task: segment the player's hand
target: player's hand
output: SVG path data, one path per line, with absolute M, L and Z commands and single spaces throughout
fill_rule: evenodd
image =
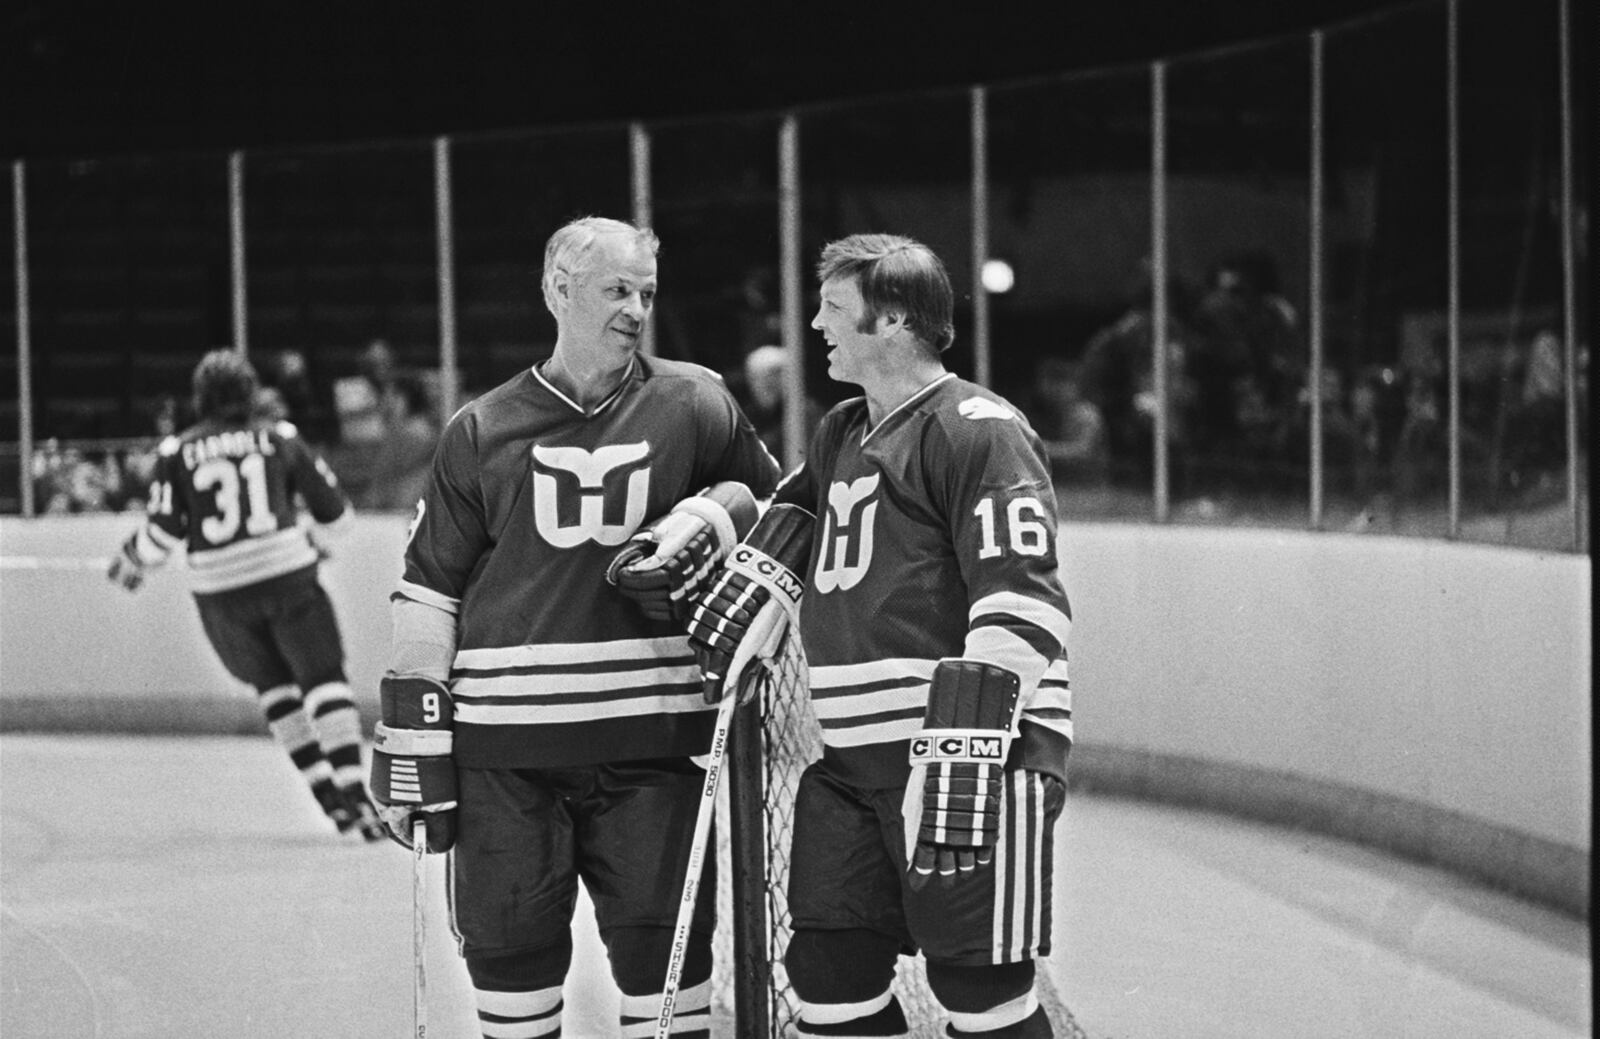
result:
M 427 851 L 437 853 L 448 851 L 455 843 L 459 780 L 453 758 L 453 701 L 447 684 L 422 675 L 399 675 L 387 672 L 379 682 L 380 719 L 374 729 L 369 789 L 379 815 L 395 842 L 412 849 L 413 822 L 420 813 L 427 823 Z
M 936 873 L 945 876 L 969 872 L 992 861 L 997 840 L 1003 796 L 1002 772 L 1000 765 L 960 762 L 914 767 L 908 790 L 906 824 L 919 826 L 910 868 L 923 877 Z
M 721 482 L 675 504 L 669 512 L 636 533 L 606 569 L 606 580 L 640 605 L 649 618 L 684 623 L 695 600 L 702 594 L 720 565 L 743 536 L 751 531 L 759 516 L 759 506 L 746 484 L 731 480 Z
M 726 551 L 719 549 L 715 533 L 703 519 L 693 514 L 674 512 L 636 534 L 607 567 L 606 580 L 639 605 L 651 619 L 683 622 Z
M 947 658 L 937 662 L 930 684 L 923 731 L 910 741 L 909 759 L 912 769 L 902 807 L 909 868 L 914 876 L 948 876 L 972 871 L 993 861 L 1005 788 L 1003 779 L 1020 692 L 1020 678 L 1014 671 L 982 660 Z
M 737 689 L 740 705 L 750 702 L 759 684 L 749 672 L 752 665 L 770 671 L 783 648 L 791 617 L 782 603 L 774 598 L 769 589 L 739 572 L 727 568 L 718 575 L 711 588 L 694 607 L 689 622 L 689 639 L 704 676 L 703 695 L 707 704 L 720 701 L 728 688 Z
M 129 592 L 137 592 L 144 580 L 144 567 L 135 554 L 134 541 L 135 535 L 131 535 L 119 548 L 118 553 L 113 557 L 107 572 L 107 578 Z
M 457 813 L 453 803 L 449 807 L 435 806 L 425 806 L 377 805 L 377 812 L 389 832 L 390 838 L 409 850 L 413 848 L 414 821 L 421 815 L 427 825 L 427 852 L 433 854 L 447 852 L 455 845 Z
M 777 504 L 768 509 L 746 539 L 729 553 L 726 563 L 692 609 L 688 626 L 689 636 L 705 678 L 703 690 L 707 702 L 718 702 L 729 687 L 739 690 L 741 704 L 753 697 L 757 683 L 742 681 L 745 670 L 755 661 L 769 668 L 782 649 L 790 625 L 796 621 L 805 583 L 799 575 L 809 554 L 814 515 L 794 504 Z

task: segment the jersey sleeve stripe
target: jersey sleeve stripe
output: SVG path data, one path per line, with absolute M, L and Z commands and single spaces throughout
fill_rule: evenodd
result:
M 1024 691 L 1035 686 L 1050 664 L 1050 658 L 1041 652 L 1033 642 L 1009 628 L 990 624 L 975 628 L 968 633 L 962 654 L 965 659 L 982 661 L 1012 671 L 1022 678 Z
M 967 639 L 967 646 L 971 646 L 975 635 L 981 632 L 1005 631 L 1029 645 L 1041 658 L 1048 660 L 1058 655 L 1062 646 L 1052 633 L 1010 614 L 987 614 L 975 619 Z
M 148 566 L 157 566 L 165 562 L 172 551 L 182 544 L 182 540 L 173 536 L 152 523 L 145 523 L 138 528 L 134 543 L 134 549 L 140 562 Z
M 425 606 L 429 606 L 454 616 L 458 614 L 460 600 L 443 594 L 413 582 L 402 580 L 394 594 Z
M 987 614 L 998 613 L 1009 614 L 1034 625 L 1050 633 L 1064 647 L 1070 628 L 1070 618 L 1068 614 L 1039 599 L 1014 592 L 997 592 L 982 597 L 973 603 L 969 610 L 969 623 L 975 623 L 977 619 Z

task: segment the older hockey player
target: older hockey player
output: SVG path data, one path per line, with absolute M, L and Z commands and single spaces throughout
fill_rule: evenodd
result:
M 446 428 L 405 551 L 403 578 L 392 600 L 393 648 L 374 753 L 373 792 L 397 838 L 409 842 L 417 816 L 425 820 L 429 850 L 453 850 L 451 902 L 484 1036 L 523 1038 L 560 1034 L 563 983 L 572 955 L 570 924 L 580 880 L 587 887 L 621 998 L 624 1035 L 652 1029 L 659 1009 L 704 772 L 691 758 L 709 749 L 714 718 L 682 620 L 702 581 L 756 519 L 756 499 L 772 493 L 778 468 L 717 375 L 701 367 L 642 355 L 639 345 L 657 290 L 656 236 L 626 223 L 590 216 L 556 230 L 545 249 L 542 293 L 558 329 L 552 356 L 463 407 Z M 714 881 L 705 881 L 677 995 L 674 1035 L 708 1036 Z
M 891 988 L 898 953 L 923 950 L 930 989 L 948 1013 L 950 1036 L 1031 1039 L 1052 1034 L 1035 994 L 1035 958 L 1049 954 L 1053 824 L 1061 811 L 1071 730 L 1065 659 L 1070 609 L 1057 572 L 1055 500 L 1041 441 L 1007 401 L 944 370 L 940 355 L 952 342 L 952 292 L 943 265 L 927 247 L 901 236 L 857 235 L 830 244 L 822 252 L 820 308 L 812 323 L 829 344 L 829 375 L 866 391 L 829 412 L 811 441 L 804 465 L 784 479 L 769 509 L 698 603 L 689 630 L 706 669 L 732 691 L 744 670 L 774 653 L 793 614 L 798 616 L 824 755 L 804 772 L 797 797 L 788 900 L 795 930 L 784 962 L 801 1003 L 800 1035 L 901 1036 L 908 1026 Z
M 146 519 L 121 546 L 107 576 L 130 592 L 140 587 L 147 567 L 161 566 L 176 547 L 186 547 L 190 585 L 208 640 L 228 672 L 256 689 L 269 729 L 307 781 L 315 798 L 341 832 L 356 830 L 370 840 L 382 840 L 385 831 L 362 787 L 361 726 L 346 677 L 340 631 L 331 601 L 318 580 L 318 564 L 327 539 L 348 526 L 353 513 L 332 472 L 299 436 L 292 423 L 260 416 L 257 407 L 259 384 L 254 368 L 240 352 L 224 348 L 204 355 L 191 379 L 198 423 L 160 443 Z M 296 498 L 304 501 L 312 524 L 300 527 Z

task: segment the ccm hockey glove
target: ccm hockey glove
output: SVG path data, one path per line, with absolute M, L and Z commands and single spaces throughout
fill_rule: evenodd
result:
M 381 719 L 375 727 L 370 783 L 370 793 L 393 840 L 410 849 L 415 815 L 427 812 L 427 850 L 436 854 L 450 850 L 456 839 L 457 777 L 453 759 L 453 701 L 447 687 L 434 679 L 415 675 L 400 676 L 386 673 L 379 686 Z
M 757 501 L 743 482 L 725 481 L 677 504 L 664 516 L 637 532 L 606 569 L 606 580 L 639 605 L 652 619 L 685 622 L 692 606 L 732 548 L 752 529 L 758 517 Z
M 910 759 L 913 769 L 907 788 L 904 816 L 908 832 L 917 826 L 914 846 L 907 847 L 911 869 L 920 875 L 965 873 L 992 861 L 998 832 L 1003 791 L 1002 773 L 1011 742 L 1011 730 L 1019 697 L 1020 679 L 1014 672 L 982 662 L 953 658 L 940 660 L 933 674 L 923 731 L 911 740 Z
M 796 618 L 805 583 L 799 575 L 809 557 L 814 515 L 797 505 L 781 504 L 769 508 L 744 542 L 735 547 L 711 587 L 694 606 L 687 629 L 705 678 L 704 694 L 707 702 L 718 702 L 727 688 L 744 689 L 741 702 L 752 696 L 754 687 L 739 684 L 746 668 L 755 660 L 766 666 L 780 652 L 791 621 Z

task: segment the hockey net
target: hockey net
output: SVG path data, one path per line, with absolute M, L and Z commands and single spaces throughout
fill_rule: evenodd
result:
M 795 799 L 801 772 L 822 754 L 821 730 L 810 707 L 804 659 L 792 639 L 761 696 L 758 768 L 764 792 L 758 803 L 730 794 L 730 786 L 741 781 L 741 769 L 735 764 L 721 790 L 717 810 L 718 930 L 714 942 L 715 967 L 713 979 L 714 1038 L 767 1039 L 793 1035 L 801 1007 L 784 971 L 783 958 L 791 933 L 786 896 Z M 944 1037 L 944 1014 L 927 986 L 922 956 L 900 957 L 894 989 L 916 1039 Z M 1040 963 L 1039 995 L 1061 1039 L 1084 1036 L 1054 991 L 1045 965 Z M 754 902 L 765 923 L 754 943 L 766 947 L 751 954 L 766 962 L 738 966 L 734 936 Z M 736 973 L 766 974 L 766 985 L 752 986 L 746 978 L 742 991 L 760 990 L 766 1007 L 738 1006 L 741 988 Z M 745 891 L 736 891 L 734 861 L 739 854 L 759 857 L 759 866 L 744 873 L 760 875 L 744 881 Z M 734 813 L 742 811 L 747 818 L 735 826 Z M 745 848 L 735 850 L 735 829 Z M 756 731 L 753 724 L 739 735 Z

